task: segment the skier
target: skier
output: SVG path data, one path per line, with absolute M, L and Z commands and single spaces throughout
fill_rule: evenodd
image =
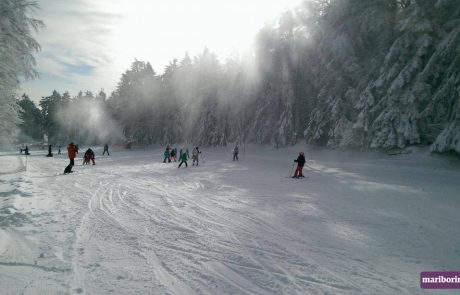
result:
M 182 153 L 180 159 L 180 163 L 178 167 L 179 169 L 184 162 L 187 169 L 188 166 L 187 163 L 187 155 L 186 153 Z
M 49 145 L 48 148 L 48 153 L 46 157 L 53 157 L 52 149 L 52 145 Z
M 92 149 L 90 148 L 88 148 L 84 155 L 84 160 L 83 165 L 88 164 L 90 164 L 90 161 L 92 161 L 94 166 L 95 164 L 95 155 Z
M 238 151 L 239 153 L 238 145 L 235 145 L 233 152 L 233 161 L 238 160 L 239 160 L 238 157 Z
M 298 158 L 295 160 L 293 161 L 297 163 L 297 167 L 295 171 L 294 176 L 291 177 L 293 178 L 298 178 L 302 177 L 303 179 L 304 175 L 302 174 L 302 170 L 304 165 L 306 161 L 305 159 L 304 152 L 300 152 Z
M 26 146 L 24 150 L 25 154 L 26 155 L 30 155 L 28 146 Z
M 170 155 L 171 161 L 174 160 L 174 162 L 177 162 L 176 155 L 176 149 L 171 149 L 171 151 Z
M 64 173 L 65 174 L 70 173 L 72 172 L 72 168 L 74 165 L 74 160 L 77 152 L 76 147 L 72 141 L 68 146 L 67 148 L 68 156 L 70 161 L 69 165 L 65 168 Z
M 201 152 L 198 147 L 195 147 L 192 152 L 192 166 L 196 165 L 195 164 L 195 160 L 196 162 L 197 167 L 199 162 L 198 160 L 198 157 Z
M 163 163 L 167 163 L 166 162 L 167 159 L 169 164 L 171 162 L 170 155 L 170 149 L 169 144 L 166 148 L 165 152 L 164 153 L 164 159 Z
M 105 144 L 104 146 L 103 155 L 105 155 L 106 151 L 109 157 L 110 154 L 109 153 L 108 144 Z

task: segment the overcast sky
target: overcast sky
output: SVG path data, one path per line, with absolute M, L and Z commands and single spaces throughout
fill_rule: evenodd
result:
M 38 101 L 41 97 L 50 95 L 53 89 L 63 92 L 67 90 L 73 97 L 80 90 L 84 91 L 89 90 L 95 93 L 102 89 L 108 94 L 113 91 L 121 75 L 130 65 L 134 59 L 150 61 L 156 73 L 162 73 L 165 66 L 175 58 L 181 59 L 187 51 L 192 57 L 207 47 L 218 55 L 221 60 L 235 52 L 246 52 L 251 49 L 255 35 L 264 24 L 273 20 L 284 10 L 296 5 L 301 0 L 178 0 L 172 1 L 141 0 L 39 0 L 40 8 L 34 15 L 45 22 L 46 27 L 37 34 L 37 38 L 43 49 L 37 56 L 37 67 L 41 78 L 23 83 L 21 91 L 30 95 L 33 100 Z

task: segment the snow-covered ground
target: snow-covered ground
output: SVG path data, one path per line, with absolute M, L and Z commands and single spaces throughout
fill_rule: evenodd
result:
M 47 158 L 44 152 L 31 151 L 25 172 L 25 156 L 2 154 L 0 158 L 0 294 L 433 294 L 419 288 L 420 271 L 460 270 L 460 162 L 456 159 L 429 155 L 426 149 L 415 149 L 412 154 L 391 156 L 382 154 L 315 150 L 307 149 L 306 179 L 296 180 L 287 178 L 300 147 L 292 148 L 275 150 L 267 147 L 249 147 L 239 162 L 232 162 L 230 149 L 204 149 L 200 167 L 177 168 L 177 164 L 161 164 L 163 150 L 111 151 L 111 156 L 100 156 L 101 150 L 97 148 L 96 166 L 81 166 L 81 158 L 76 159 L 75 174 L 60 175 L 68 162 L 65 155 Z

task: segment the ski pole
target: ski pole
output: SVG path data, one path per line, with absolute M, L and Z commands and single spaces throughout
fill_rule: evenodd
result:
M 292 175 L 292 173 L 294 169 L 296 163 L 294 162 L 292 167 L 290 171 L 289 177 L 293 176 Z

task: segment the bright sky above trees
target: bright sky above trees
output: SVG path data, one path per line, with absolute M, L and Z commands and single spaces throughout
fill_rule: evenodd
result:
M 284 10 L 296 5 L 300 0 L 269 1 L 263 0 L 246 1 L 242 0 L 183 0 L 169 1 L 147 0 L 77 0 L 71 1 L 39 0 L 40 8 L 36 16 L 44 21 L 47 26 L 36 36 L 42 47 L 41 53 L 37 55 L 37 68 L 41 75 L 40 79 L 23 83 L 21 91 L 29 94 L 35 102 L 43 96 L 50 95 L 54 88 L 61 92 L 68 90 L 73 96 L 80 90 L 90 90 L 95 92 L 102 88 L 109 93 L 113 90 L 122 72 L 128 68 L 134 58 L 150 61 L 156 71 L 161 73 L 166 65 L 174 58 L 182 58 L 187 51 L 192 57 L 207 47 L 222 59 L 238 52 L 246 52 L 251 49 L 254 36 L 265 23 L 272 21 Z

